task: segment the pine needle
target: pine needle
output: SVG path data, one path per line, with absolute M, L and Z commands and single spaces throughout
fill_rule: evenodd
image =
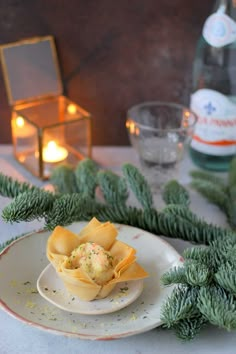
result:
M 187 206 L 190 204 L 190 199 L 189 194 L 185 188 L 175 180 L 172 180 L 165 184 L 162 194 L 162 197 L 165 202 L 167 205 L 172 204 Z
M 169 270 L 169 271 L 164 273 L 161 278 L 161 284 L 165 286 L 167 286 L 175 284 L 186 284 L 187 286 L 187 281 L 184 267 L 174 267 Z
M 28 183 L 24 182 L 20 182 L 16 180 L 15 180 L 11 177 L 9 177 L 1 173 L 0 174 L 0 195 L 4 197 L 13 198 L 17 197 L 20 194 L 31 190 L 35 190 L 38 189 L 37 187 L 33 186 Z
M 204 287 L 200 288 L 199 293 L 197 306 L 202 315 L 206 317 L 212 324 L 227 330 L 236 330 L 236 303 L 234 297 L 230 294 L 225 291 L 221 288 L 212 286 L 213 287 Z
M 200 180 L 202 181 L 209 182 L 217 187 L 217 186 L 224 191 L 227 189 L 226 183 L 223 178 L 217 176 L 209 172 L 204 171 L 200 170 L 192 170 L 194 171 L 190 171 L 190 176 L 194 179 Z
M 47 214 L 45 220 L 46 218 L 46 228 L 52 230 L 58 225 L 68 225 L 76 221 L 80 221 L 89 220 L 97 214 L 97 209 L 93 199 L 86 198 L 77 193 L 72 194 L 65 194 L 55 200 L 51 209 Z
M 177 324 L 181 320 L 190 318 L 198 314 L 199 312 L 196 305 L 197 296 L 197 292 L 194 288 L 182 287 L 176 287 L 168 298 L 162 306 L 161 313 L 161 319 L 166 327 L 169 328 Z
M 212 203 L 216 205 L 228 216 L 230 215 L 230 202 L 229 197 L 226 192 L 217 185 L 213 183 L 210 181 L 206 181 L 198 179 L 194 179 L 191 183 L 191 186 L 195 189 L 200 193 Z
M 98 167 L 96 163 L 92 160 L 88 158 L 87 158 L 83 160 L 77 165 L 75 172 L 77 189 L 80 194 L 80 195 L 94 199 L 95 197 L 95 192 L 97 185 L 97 179 Z
M 225 262 L 227 263 L 221 265 L 217 273 L 215 273 L 215 279 L 218 285 L 219 285 L 225 289 L 226 290 L 235 295 L 236 295 L 236 263 L 232 264 L 228 262 Z
M 125 203 L 128 197 L 128 191 L 125 179 L 117 175 L 110 171 L 102 171 L 98 172 L 98 183 L 100 188 L 101 188 L 105 201 L 109 204 L 113 205 L 118 204 L 125 205 Z
M 50 178 L 51 183 L 53 184 L 57 192 L 62 194 L 69 193 L 74 193 L 78 191 L 77 189 L 75 177 L 73 168 L 71 166 L 67 165 L 61 165 L 54 169 Z
M 151 191 L 149 186 L 146 180 L 136 167 L 130 164 L 124 164 L 122 168 L 123 173 L 131 189 L 142 206 L 146 209 L 151 209 L 153 206 L 153 200 Z
M 180 320 L 177 324 L 172 327 L 175 331 L 176 336 L 180 339 L 184 341 L 189 341 L 193 339 L 198 335 L 202 328 L 206 325 L 207 321 L 204 317 L 199 314 L 199 315 L 189 319 Z
M 7 222 L 11 222 L 30 221 L 41 218 L 45 217 L 47 213 L 51 208 L 56 197 L 51 193 L 47 192 L 43 190 L 31 190 L 33 191 L 28 191 L 20 194 L 7 206 L 3 209 L 2 214 L 2 218 Z

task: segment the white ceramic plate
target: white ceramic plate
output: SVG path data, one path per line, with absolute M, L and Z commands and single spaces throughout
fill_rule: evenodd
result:
M 172 287 L 163 288 L 160 283 L 160 278 L 162 274 L 172 267 L 181 264 L 181 256 L 166 242 L 159 237 L 137 228 L 123 225 L 116 225 L 119 230 L 118 239 L 134 247 L 137 251 L 137 260 L 151 276 L 144 280 L 144 287 L 140 296 L 130 305 L 114 313 L 87 316 L 62 310 L 47 301 L 37 291 L 37 280 L 42 271 L 48 264 L 46 256 L 46 243 L 50 233 L 45 231 L 41 231 L 24 236 L 11 243 L 0 255 L 0 304 L 4 310 L 16 318 L 30 325 L 55 333 L 87 339 L 112 339 L 124 337 L 147 331 L 161 325 L 160 313 L 163 302 L 172 291 Z M 86 224 L 83 222 L 73 224 L 68 228 L 74 232 L 78 232 Z
M 70 295 L 67 291 L 62 280 L 58 276 L 55 270 L 51 264 L 49 264 L 40 275 L 37 282 L 37 288 L 40 294 L 48 301 L 63 310 L 75 313 L 91 315 L 96 315 L 105 314 L 117 311 L 127 306 L 137 299 L 143 290 L 143 280 L 139 280 L 127 282 L 122 282 L 117 285 L 109 295 L 109 296 L 104 299 L 97 300 L 88 302 L 82 301 L 76 296 Z

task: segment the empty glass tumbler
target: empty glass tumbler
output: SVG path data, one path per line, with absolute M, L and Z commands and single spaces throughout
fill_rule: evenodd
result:
M 179 163 L 183 158 L 185 149 L 190 143 L 197 117 L 190 109 L 179 104 L 164 102 L 155 102 L 147 102 L 136 105 L 132 107 L 128 110 L 126 124 L 131 144 L 135 149 L 139 155 L 141 167 L 141 171 L 147 179 L 151 186 L 155 186 L 160 187 L 171 179 L 178 179 L 178 173 Z

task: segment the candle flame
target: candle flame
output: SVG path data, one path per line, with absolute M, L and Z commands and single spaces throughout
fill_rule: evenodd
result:
M 24 121 L 23 117 L 19 116 L 16 118 L 16 126 L 19 127 L 23 127 L 25 125 L 25 121 Z
M 47 148 L 50 150 L 55 150 L 57 147 L 57 143 L 56 142 L 52 140 L 53 141 L 49 141 L 47 145 Z
M 64 147 L 60 146 L 53 140 L 52 140 L 48 142 L 46 146 L 43 150 L 43 159 L 45 162 L 49 162 L 53 163 L 61 161 L 67 158 L 68 154 L 68 152 Z
M 69 104 L 67 108 L 67 112 L 70 114 L 72 114 L 72 115 L 76 113 L 77 111 L 76 105 L 72 104 Z

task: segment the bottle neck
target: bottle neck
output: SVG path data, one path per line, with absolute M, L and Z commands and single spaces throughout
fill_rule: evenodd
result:
M 227 14 L 229 16 L 234 20 L 236 21 L 236 0 L 217 0 L 213 9 L 213 13 L 215 13 L 215 12 Z

